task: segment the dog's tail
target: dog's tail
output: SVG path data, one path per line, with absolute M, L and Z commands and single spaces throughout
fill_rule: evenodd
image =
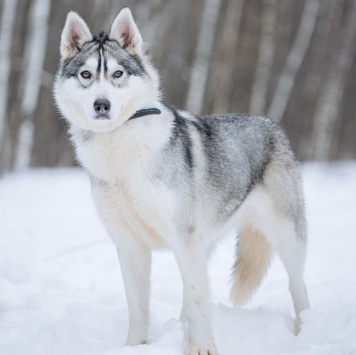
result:
M 233 268 L 232 277 L 231 298 L 234 305 L 240 305 L 248 301 L 260 284 L 269 266 L 273 253 L 272 248 L 269 242 L 263 234 L 252 226 L 245 226 L 239 235 L 237 243 L 237 250 L 236 261 Z

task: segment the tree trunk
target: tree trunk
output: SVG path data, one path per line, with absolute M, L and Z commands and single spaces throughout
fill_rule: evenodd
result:
M 16 14 L 17 0 L 4 0 L 2 8 L 1 26 L 0 33 L 0 61 L 1 65 L 0 76 L 0 149 L 3 145 L 3 140 L 7 110 L 7 102 L 9 91 L 8 82 L 10 74 L 10 70 L 11 46 L 13 39 L 13 31 L 15 22 Z
M 30 16 L 30 28 L 28 38 L 26 39 L 25 58 L 24 62 L 23 77 L 24 88 L 23 89 L 21 107 L 24 120 L 20 125 L 16 152 L 15 169 L 20 170 L 30 167 L 34 135 L 34 128 L 33 115 L 38 104 L 40 90 L 42 86 L 43 67 L 47 45 L 48 24 L 48 20 L 51 4 L 50 0 L 36 0 L 32 5 Z
M 204 10 L 201 19 L 201 25 L 198 40 L 196 54 L 192 67 L 186 103 L 187 109 L 197 114 L 201 113 L 204 100 L 204 97 L 209 70 L 209 61 L 212 53 L 214 42 L 217 23 L 219 15 L 220 4 L 220 0 L 205 0 Z
M 320 0 L 306 0 L 304 7 L 303 14 L 295 40 L 291 50 L 287 58 L 286 63 L 281 75 L 270 107 L 268 113 L 268 115 L 277 121 L 281 121 L 285 112 L 295 81 L 296 76 L 300 68 L 309 46 L 311 42 L 311 39 L 315 26 L 320 3 Z
M 250 105 L 249 112 L 259 114 L 265 114 L 266 108 L 268 85 L 271 75 L 275 46 L 275 40 L 274 35 L 277 15 L 276 6 L 277 0 L 264 0 L 264 10 L 262 18 L 262 32 L 259 46 L 258 61 L 254 79 L 250 101 Z
M 313 134 L 314 147 L 313 158 L 320 160 L 326 160 L 329 158 L 334 130 L 338 119 L 338 115 L 345 85 L 355 51 L 356 47 L 356 5 L 355 1 L 350 12 L 348 12 L 348 18 L 341 36 L 342 40 L 338 49 L 334 55 L 333 64 L 327 76 L 326 82 L 318 99 L 314 121 Z

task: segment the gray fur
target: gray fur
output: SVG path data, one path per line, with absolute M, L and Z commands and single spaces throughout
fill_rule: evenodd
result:
M 215 223 L 225 223 L 238 209 L 252 190 L 259 185 L 263 185 L 266 171 L 269 165 L 275 164 L 289 176 L 294 185 L 288 188 L 298 190 L 293 193 L 298 199 L 292 198 L 289 204 L 282 200 L 280 206 L 281 212 L 286 214 L 299 224 L 303 219 L 304 208 L 302 193 L 299 189 L 299 177 L 296 160 L 285 135 L 281 128 L 269 118 L 260 116 L 237 114 L 230 114 L 199 117 L 191 115 L 195 119 L 187 118 L 174 108 L 170 107 L 174 117 L 174 122 L 169 143 L 162 154 L 160 163 L 157 164 L 156 176 L 171 188 L 186 186 L 184 198 L 194 204 L 194 199 L 205 199 L 207 203 L 215 205 L 215 213 L 212 217 Z M 203 186 L 198 186 L 195 177 L 195 172 L 197 161 L 203 155 L 207 163 L 203 166 L 205 179 L 199 183 Z M 192 145 L 201 145 L 203 149 L 196 157 Z M 196 144 L 191 137 L 193 133 L 199 137 L 201 144 Z M 303 225 L 301 226 L 299 236 L 304 239 L 305 234 Z M 274 186 L 277 198 L 281 186 Z M 197 195 L 194 190 L 205 192 L 204 196 Z M 281 184 L 287 183 L 280 180 Z
M 93 40 L 84 44 L 80 51 L 72 58 L 63 62 L 59 71 L 59 75 L 63 78 L 78 77 L 78 71 L 90 57 L 101 58 L 100 52 L 101 50 L 104 58 L 104 69 L 106 73 L 106 65 L 107 61 L 110 57 L 115 59 L 117 63 L 123 66 L 129 75 L 144 76 L 145 72 L 141 62 L 138 58 L 131 55 L 123 49 L 120 46 L 116 41 L 110 40 L 106 34 L 103 32 L 93 37 Z M 99 72 L 101 63 L 99 59 L 97 72 Z

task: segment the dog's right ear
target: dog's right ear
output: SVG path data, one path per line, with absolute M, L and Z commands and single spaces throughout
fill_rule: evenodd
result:
M 76 12 L 72 11 L 68 13 L 66 21 L 64 28 L 62 32 L 61 39 L 60 52 L 63 59 L 70 59 L 82 48 L 83 44 L 92 40 L 92 36 L 90 31 L 88 27 L 82 18 L 76 13 Z
M 110 31 L 109 38 L 118 42 L 121 47 L 127 50 L 130 54 L 134 55 L 136 54 L 141 55 L 145 54 L 143 41 L 141 35 L 133 18 L 130 9 L 127 7 L 123 7 L 113 22 L 112 26 Z

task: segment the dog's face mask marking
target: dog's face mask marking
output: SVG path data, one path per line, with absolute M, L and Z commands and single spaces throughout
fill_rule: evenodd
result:
M 58 105 L 65 108 L 64 116 L 73 124 L 82 128 L 98 132 L 110 131 L 120 126 L 136 111 L 137 107 L 142 108 L 149 103 L 146 97 L 156 97 L 158 88 L 156 82 L 150 79 L 149 70 L 152 69 L 145 53 L 144 44 L 140 34 L 129 10 L 123 9 L 113 22 L 109 35 L 102 33 L 93 37 L 89 29 L 83 20 L 74 12 L 69 13 L 61 37 L 61 68 L 57 77 L 55 88 L 57 101 L 65 101 L 67 105 Z

